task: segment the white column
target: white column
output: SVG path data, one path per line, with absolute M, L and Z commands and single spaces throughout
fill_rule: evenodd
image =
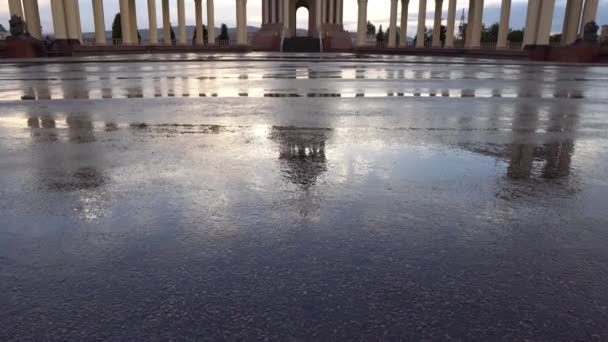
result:
M 467 23 L 465 31 L 465 47 L 470 47 L 472 39 L 472 35 L 474 18 L 475 4 L 475 0 L 469 0 L 469 4 L 467 18 Z
M 92 3 L 93 7 L 93 11 L 95 30 L 95 41 L 97 45 L 106 45 L 105 23 L 104 19 L 103 0 L 93 0 Z
M 322 7 L 323 3 L 322 0 L 316 0 L 316 19 L 317 33 L 320 37 L 322 34 L 323 14 Z M 361 9 L 361 5 L 359 4 L 359 16 Z M 363 1 L 364 0 L 359 0 L 359 3 Z M 367 0 L 364 1 L 367 2 Z
M 337 13 L 336 16 L 337 20 L 336 24 L 343 25 L 343 1 L 345 0 L 336 0 L 337 2 L 336 8 Z
M 596 19 L 598 8 L 599 0 L 586 0 L 584 5 L 582 21 L 581 22 L 580 33 L 581 37 L 584 33 L 584 28 L 587 23 L 597 20 Z
M 129 7 L 129 0 L 119 0 L 120 10 L 121 23 L 122 39 L 122 44 L 127 45 L 133 44 L 132 37 L 130 20 Z
M 399 46 L 402 47 L 407 47 L 407 38 L 408 18 L 409 0 L 401 0 L 401 9 L 400 32 L 400 39 Z
M 64 1 L 62 0 L 51 0 L 51 11 L 53 23 L 53 27 L 55 35 L 55 39 L 60 40 L 64 40 L 68 39 L 67 22 L 66 24 Z
M 389 34 L 388 47 L 391 48 L 395 48 L 396 46 L 397 30 L 396 26 L 397 18 L 397 14 L 398 0 L 391 0 L 389 26 Z
M 164 45 L 168 46 L 172 45 L 171 33 L 170 12 L 169 0 L 162 0 L 162 4 L 163 26 L 163 39 Z
M 289 31 L 290 23 L 290 18 L 289 14 L 290 14 L 289 0 L 281 0 L 282 4 L 282 8 L 283 20 L 284 31 L 287 33 Z
M 247 45 L 247 29 L 246 24 L 247 26 L 246 15 L 246 0 L 237 0 L 236 8 L 237 12 L 237 45 Z
M 270 21 L 268 19 L 269 17 L 269 5 L 268 0 L 262 0 L 262 25 L 266 24 Z
M 208 31 L 208 45 L 212 46 L 215 45 L 215 41 L 216 37 L 215 35 L 214 18 L 214 7 L 213 0 L 207 0 L 207 5 Z
M 473 20 L 471 30 L 471 36 L 469 48 L 479 48 L 481 39 L 481 31 L 483 12 L 483 8 L 484 0 L 475 0 L 474 3 Z M 471 25 L 471 22 L 468 24 Z
M 158 43 L 157 21 L 156 14 L 156 0 L 148 0 L 148 9 L 149 29 L 149 33 L 150 45 L 157 45 Z
M 580 22 L 583 5 L 583 0 L 568 0 L 567 2 L 563 26 L 561 42 L 562 45 L 567 45 L 571 44 L 575 42 L 577 38 L 579 30 L 579 22 Z
M 329 18 L 328 22 L 331 24 L 334 24 L 335 22 L 335 11 L 334 13 L 335 7 L 335 0 L 328 0 L 329 2 Z
M 540 1 L 529 1 L 527 9 L 526 22 L 524 32 L 523 47 L 530 45 L 535 45 L 536 41 L 538 23 L 540 11 Z
M 423 48 L 425 45 L 424 39 L 426 15 L 426 0 L 419 0 L 418 26 L 417 30 L 417 34 L 416 47 L 419 48 Z
M 358 0 L 358 17 L 357 40 L 357 46 L 361 47 L 365 45 L 367 34 L 367 0 Z M 318 12 L 318 19 L 319 23 L 321 15 Z M 321 0 L 316 0 L 319 1 Z
M 25 13 L 25 19 L 27 30 L 33 38 L 42 39 L 42 34 L 40 22 L 40 18 L 38 4 L 38 0 L 23 0 L 23 9 Z
M 203 23 L 202 16 L 202 0 L 194 0 L 195 2 L 195 8 L 196 28 L 195 26 L 196 34 L 196 39 L 195 44 L 198 45 L 203 45 L 204 43 L 203 29 L 202 27 Z
M 184 0 L 177 0 L 178 20 L 178 41 L 180 45 L 186 45 L 187 41 L 186 35 L 185 18 L 185 7 Z
M 10 16 L 15 15 L 25 20 L 23 13 L 22 5 L 21 0 L 9 0 L 9 14 Z
M 67 0 L 64 4 L 67 30 L 68 38 L 72 40 L 76 40 L 81 41 L 80 25 L 78 21 L 79 16 L 78 9 L 76 2 L 67 2 Z
M 441 26 L 442 6 L 443 0 L 435 0 L 434 24 L 432 40 L 432 47 L 437 48 L 441 47 L 441 35 L 440 37 L 441 31 Z
M 541 6 L 540 19 L 538 28 L 536 41 L 536 45 L 549 45 L 549 41 L 551 33 L 552 21 L 554 13 L 555 0 L 544 0 Z
M 275 0 L 268 0 L 269 2 L 270 7 L 269 10 L 270 20 L 269 18 L 269 23 L 275 23 L 278 9 L 278 7 L 276 4 Z
M 456 8 L 456 0 L 449 0 L 448 14 L 446 32 L 446 37 L 445 48 L 454 48 L 454 32 L 455 28 Z
M 139 45 L 138 30 L 136 11 L 136 0 L 129 0 L 129 18 L 130 26 L 131 40 L 135 45 Z
M 507 48 L 507 39 L 509 31 L 509 26 L 511 6 L 511 0 L 502 0 L 500 16 L 499 29 L 497 41 L 497 49 L 502 49 Z

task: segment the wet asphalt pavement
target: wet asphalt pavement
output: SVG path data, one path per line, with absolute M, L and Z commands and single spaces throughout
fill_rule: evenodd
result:
M 0 341 L 13 340 L 467 340 L 608 341 L 608 67 L 555 66 L 444 58 L 362 56 L 270 55 L 250 54 L 201 57 L 194 55 L 141 56 L 137 62 L 121 63 L 120 57 L 71 59 L 66 63 L 0 64 Z

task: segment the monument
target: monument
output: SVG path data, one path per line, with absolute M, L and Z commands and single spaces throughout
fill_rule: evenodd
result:
M 10 36 L 7 37 L 4 43 L 4 49 L 0 50 L 0 54 L 5 58 L 23 58 L 38 57 L 44 55 L 44 47 L 42 41 L 39 40 L 31 36 L 27 31 L 26 24 L 20 16 L 12 15 L 9 21 L 10 29 Z

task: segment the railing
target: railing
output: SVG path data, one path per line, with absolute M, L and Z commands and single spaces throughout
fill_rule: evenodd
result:
M 482 49 L 486 49 L 495 50 L 497 45 L 497 42 L 481 42 L 480 44 L 480 48 Z

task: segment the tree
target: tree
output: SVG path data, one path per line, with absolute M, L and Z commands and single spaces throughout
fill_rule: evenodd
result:
M 562 34 L 552 34 L 549 39 L 550 43 L 560 43 L 562 39 Z
M 466 37 L 467 23 L 461 23 L 463 24 L 459 25 L 459 35 L 458 33 L 459 39 L 460 39 L 464 41 L 466 40 Z
M 382 27 L 382 25 L 381 24 L 376 35 L 376 38 L 377 42 L 383 42 L 384 40 L 384 33 Z
M 368 21 L 367 24 L 367 35 L 375 35 L 376 33 L 376 29 L 375 25 L 372 24 L 371 21 Z
M 122 39 L 122 35 L 121 18 L 120 13 L 116 13 L 112 26 L 112 38 L 113 40 Z
M 202 25 L 203 27 L 203 40 L 204 44 L 207 44 L 208 42 L 208 31 L 206 25 Z M 197 32 L 196 28 L 194 31 L 194 33 L 192 38 L 193 44 L 196 44 Z
M 228 28 L 227 28 L 226 24 L 222 23 L 224 24 L 221 25 L 220 34 L 218 37 L 219 40 L 229 40 Z
M 482 25 L 481 40 L 481 42 L 497 42 L 498 38 L 499 25 L 498 23 L 494 23 L 489 27 L 484 26 L 486 25 Z
M 524 42 L 523 41 L 524 32 L 522 28 L 522 30 L 510 30 L 510 32 L 508 34 L 507 39 L 509 42 L 518 43 Z
M 597 42 L 598 38 L 598 34 L 597 33 L 599 29 L 599 27 L 595 21 L 592 21 L 585 24 L 583 30 L 584 34 L 583 35 L 583 41 L 588 42 Z

